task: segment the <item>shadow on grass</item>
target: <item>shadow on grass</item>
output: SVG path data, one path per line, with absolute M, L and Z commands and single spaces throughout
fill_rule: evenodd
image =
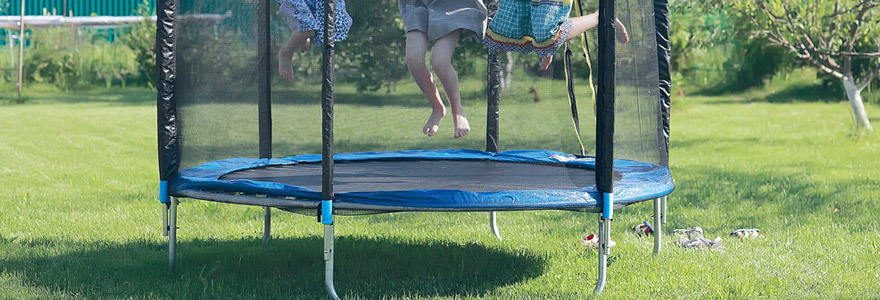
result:
M 37 91 L 27 94 L 28 99 L 26 103 L 65 103 L 69 104 L 84 103 L 96 103 L 122 105 L 154 105 L 156 100 L 156 94 L 155 90 L 143 88 L 130 88 L 124 89 L 121 88 L 117 89 L 99 89 L 87 91 L 73 91 L 69 92 L 55 91 Z
M 322 237 L 302 238 L 272 240 L 269 245 L 262 245 L 255 239 L 233 241 L 199 240 L 178 243 L 178 264 L 175 273 L 169 272 L 167 264 L 167 245 L 144 241 L 117 245 L 101 243 L 72 243 L 61 246 L 58 241 L 1 242 L 8 247 L 15 242 L 25 252 L 43 252 L 0 262 L 4 271 L 19 275 L 24 284 L 61 294 L 75 294 L 88 299 L 126 298 L 227 299 L 326 299 L 323 283 Z M 496 288 L 539 276 L 544 271 L 546 262 L 535 254 L 524 252 L 510 253 L 476 244 L 464 245 L 433 241 L 408 241 L 340 236 L 336 242 L 336 287 L 342 298 L 364 298 L 481 295 Z M 45 254 L 59 248 L 72 249 L 61 254 Z
M 357 106 L 381 107 L 385 106 L 414 107 L 430 109 L 430 106 L 422 93 L 416 87 L 401 87 L 391 91 L 359 92 L 350 84 L 338 84 L 334 91 L 334 100 L 336 104 L 343 104 Z M 191 98 L 195 96 L 199 98 L 199 103 L 219 103 L 230 104 L 253 103 L 255 106 L 258 102 L 258 90 L 249 88 L 234 90 L 181 90 L 177 92 L 182 98 Z M 300 84 L 295 86 L 273 86 L 271 100 L 273 104 L 288 104 L 321 106 L 321 85 L 314 85 Z M 486 102 L 486 91 L 482 88 L 475 89 L 474 88 L 461 90 L 462 104 L 481 104 Z
M 763 101 L 771 103 L 813 102 L 826 103 L 833 103 L 842 101 L 841 95 L 831 91 L 827 88 L 820 85 L 792 85 L 782 90 L 770 94 L 763 98 Z
M 760 142 L 760 139 L 756 137 L 744 138 L 730 138 L 715 137 L 711 138 L 699 138 L 677 139 L 670 140 L 670 146 L 676 149 L 689 148 L 696 148 L 705 147 L 708 145 L 722 145 L 734 147 L 742 145 L 752 144 L 756 144 Z
M 704 101 L 705 104 L 712 104 L 716 105 L 733 104 L 766 103 L 794 103 L 798 102 L 821 103 L 834 103 L 846 101 L 845 95 L 839 93 L 829 88 L 824 87 L 821 85 L 805 85 L 792 85 L 778 91 L 767 93 L 761 92 L 755 93 L 745 92 L 744 97 L 731 99 L 726 98 L 721 100 Z M 721 94 L 704 94 L 711 96 L 718 96 Z
M 387 106 L 412 107 L 430 109 L 430 106 L 422 93 L 416 90 L 407 90 L 402 89 L 390 93 L 378 92 L 363 92 L 363 93 L 343 91 L 336 91 L 334 94 L 336 104 L 344 104 L 358 106 L 365 106 L 380 107 Z M 320 90 L 302 90 L 285 89 L 283 90 L 274 90 L 272 94 L 272 99 L 273 103 L 286 104 L 320 105 Z M 486 99 L 485 93 L 469 91 L 461 91 L 462 104 L 474 104 L 485 103 Z

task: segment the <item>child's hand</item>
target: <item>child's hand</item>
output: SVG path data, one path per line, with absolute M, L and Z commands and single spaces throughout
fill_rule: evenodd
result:
M 615 21 L 617 29 L 617 35 L 616 33 L 617 40 L 621 43 L 628 43 L 629 39 L 628 33 L 626 28 L 623 24 L 619 19 L 616 19 Z

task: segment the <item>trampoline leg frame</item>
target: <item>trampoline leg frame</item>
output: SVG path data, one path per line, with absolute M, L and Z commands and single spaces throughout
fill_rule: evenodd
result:
M 333 276 L 334 272 L 334 242 L 335 238 L 334 233 L 334 224 L 324 224 L 324 247 L 323 256 L 325 263 L 325 287 L 330 297 L 335 300 L 339 300 L 340 299 L 335 289 Z
M 666 224 L 667 220 L 667 197 L 669 196 L 665 196 L 661 198 L 662 205 L 661 211 L 661 218 L 660 223 Z
M 610 225 L 611 219 L 605 219 L 600 216 L 599 221 L 599 237 L 598 260 L 599 265 L 598 268 L 598 278 L 595 290 L 595 294 L 601 294 L 606 283 L 607 271 L 607 260 L 609 252 L 608 243 L 610 240 Z
M 662 207 L 663 202 L 662 198 L 656 198 L 653 200 L 654 212 L 654 223 L 653 227 L 654 245 L 654 255 L 659 254 L 661 249 L 662 227 L 663 220 Z
M 271 225 L 271 207 L 266 206 L 268 207 L 264 207 L 264 228 L 262 241 L 264 245 L 268 244 L 270 239 Z
M 498 240 L 501 241 L 503 240 L 500 234 L 497 224 L 497 214 L 495 211 L 491 211 L 493 212 L 490 212 L 490 225 L 493 233 Z
M 166 204 L 167 225 L 165 229 L 168 237 L 169 257 L 169 269 L 173 272 L 175 268 L 176 243 L 177 237 L 177 207 L 179 203 L 175 197 L 170 197 L 170 200 L 168 204 Z

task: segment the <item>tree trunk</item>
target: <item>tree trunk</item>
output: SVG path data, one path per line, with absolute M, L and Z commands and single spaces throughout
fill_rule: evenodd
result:
M 511 52 L 506 52 L 506 60 L 502 72 L 501 87 L 505 89 L 509 88 L 512 82 L 513 72 L 514 58 Z
M 842 80 L 849 101 L 852 107 L 856 121 L 857 127 L 861 128 L 863 127 L 868 130 L 873 130 L 866 112 L 864 104 L 861 95 L 861 90 L 855 83 L 853 76 L 850 74 L 846 74 Z

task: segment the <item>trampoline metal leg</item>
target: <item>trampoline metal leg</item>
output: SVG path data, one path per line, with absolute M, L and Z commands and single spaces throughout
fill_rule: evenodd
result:
M 163 211 L 162 218 L 163 223 L 162 228 L 162 236 L 164 237 L 168 237 L 169 235 L 169 217 L 170 203 L 162 203 L 162 213 Z
M 176 243 L 177 237 L 177 212 L 178 200 L 172 196 L 170 199 L 170 205 L 168 213 L 168 225 L 165 229 L 168 231 L 169 243 L 169 269 L 174 272 L 175 266 Z
M 657 198 L 653 200 L 654 210 L 654 223 L 653 227 L 654 243 L 654 254 L 659 254 L 661 249 L 662 225 L 661 226 L 662 220 L 662 198 Z
M 665 196 L 661 198 L 662 205 L 661 211 L 661 223 L 666 224 L 667 220 L 667 196 Z
M 334 224 L 324 224 L 324 250 L 325 272 L 325 286 L 330 297 L 335 300 L 339 300 L 340 299 L 336 292 L 334 285 L 333 272 L 334 274 L 334 239 L 335 241 L 334 232 Z
M 492 231 L 495 236 L 499 241 L 503 240 L 500 234 L 497 224 L 497 214 L 495 211 L 491 211 L 493 212 L 490 212 L 490 224 Z
M 610 219 L 605 219 L 600 217 L 599 226 L 599 249 L 598 247 L 599 254 L 598 260 L 599 264 L 598 277 L 595 293 L 597 294 L 601 294 L 606 284 L 607 272 L 607 260 L 609 252 L 608 242 L 610 241 Z
M 271 225 L 271 208 L 269 207 L 264 207 L 264 225 L 263 238 L 262 240 L 264 245 L 268 243 L 270 239 Z
M 609 252 L 608 243 L 610 240 L 610 219 L 605 219 L 600 217 L 599 226 L 599 245 L 598 252 L 599 250 L 598 260 L 599 264 L 598 275 L 598 279 L 595 291 L 597 295 L 602 292 L 606 283 L 607 269 L 607 260 Z

